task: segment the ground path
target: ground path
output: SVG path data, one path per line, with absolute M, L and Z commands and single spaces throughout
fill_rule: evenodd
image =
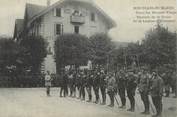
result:
M 46 97 L 44 88 L 9 88 L 10 89 L 5 88 L 1 88 L 0 91 L 0 117 L 149 117 L 151 116 L 146 116 L 139 114 L 143 109 L 143 105 L 141 101 L 137 101 L 141 99 L 137 93 L 136 99 L 137 103 L 136 104 L 136 112 L 134 113 L 128 112 L 125 110 L 120 110 L 116 104 L 114 108 L 111 108 L 106 105 L 104 106 L 97 104 L 99 105 L 97 105 L 93 103 L 89 103 L 73 98 L 68 97 L 66 98 L 60 98 L 59 95 L 59 89 L 57 88 L 52 88 L 51 95 L 51 97 Z M 170 98 L 165 98 L 163 99 L 164 107 L 164 116 L 162 117 L 176 117 L 177 113 L 175 113 L 176 109 L 177 102 L 176 99 Z M 109 98 L 107 98 L 107 104 L 109 103 Z M 127 107 L 129 107 L 129 104 L 128 106 L 129 101 L 127 101 Z M 119 98 L 117 97 L 119 101 L 120 102 Z

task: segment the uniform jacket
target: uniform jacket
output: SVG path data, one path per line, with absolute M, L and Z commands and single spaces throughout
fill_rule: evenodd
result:
M 107 88 L 108 92 L 111 91 L 115 91 L 116 87 L 116 81 L 114 77 L 110 77 L 112 78 L 108 79 Z
M 162 96 L 163 94 L 163 81 L 161 77 L 157 76 L 153 76 L 152 81 L 151 79 L 151 84 L 150 88 L 151 92 L 151 96 Z
M 45 78 L 45 86 L 51 86 L 51 80 L 52 80 L 50 75 L 46 75 Z
M 124 74 L 119 74 L 117 77 L 117 81 L 118 89 L 125 89 L 126 87 L 126 82 L 127 82 L 126 78 Z
M 135 93 L 137 85 L 137 81 L 135 76 L 133 75 L 129 76 L 128 77 L 127 82 L 127 86 L 126 90 L 127 88 L 127 93 L 133 93 L 131 94 L 135 95 Z
M 106 75 L 105 74 L 101 74 L 100 77 L 100 86 L 102 87 L 106 87 L 106 83 L 107 85 L 106 80 Z
M 139 92 L 141 92 L 148 93 L 149 91 L 150 86 L 149 82 L 150 84 L 150 80 L 148 76 L 149 75 L 143 74 L 141 75 L 140 76 L 140 80 L 139 81 L 138 88 Z

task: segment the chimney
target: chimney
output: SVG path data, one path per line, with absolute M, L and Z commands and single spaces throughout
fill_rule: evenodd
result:
M 47 6 L 50 6 L 51 4 L 51 0 L 47 0 Z

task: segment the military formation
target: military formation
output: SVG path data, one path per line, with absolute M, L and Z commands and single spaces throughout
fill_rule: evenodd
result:
M 136 94 L 139 93 L 141 97 L 141 99 L 144 105 L 144 110 L 141 114 L 147 115 L 150 114 L 150 110 L 153 110 L 154 115 L 151 116 L 156 117 L 161 117 L 162 115 L 162 97 L 164 93 L 163 91 L 165 86 L 164 79 L 165 75 L 162 75 L 157 72 L 157 70 L 150 71 L 146 68 L 134 69 L 125 70 L 127 69 L 121 69 L 117 72 L 109 72 L 105 70 L 105 69 L 101 67 L 96 68 L 92 70 L 66 70 L 62 71 L 61 80 L 60 98 L 61 97 L 67 97 L 67 96 L 79 99 L 83 101 L 92 102 L 96 103 L 97 104 L 106 105 L 107 101 L 107 95 L 109 96 L 110 104 L 107 106 L 114 107 L 115 102 L 116 103 L 118 104 L 120 109 L 126 109 L 127 98 L 128 99 L 130 103 L 130 108 L 126 110 L 131 112 L 135 112 L 135 107 L 137 103 L 135 97 Z M 117 101 L 116 95 L 118 94 L 119 95 L 121 103 Z M 169 94 L 165 87 L 165 93 L 168 97 Z M 153 104 L 156 110 L 152 109 L 152 104 Z M 150 98 L 152 99 L 152 103 L 151 104 L 150 102 Z M 88 95 L 88 99 L 86 99 L 86 94 Z M 49 92 L 47 92 L 47 95 L 49 95 Z

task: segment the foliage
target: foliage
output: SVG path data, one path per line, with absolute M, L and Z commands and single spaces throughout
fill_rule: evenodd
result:
M 90 47 L 90 43 L 87 37 L 83 36 L 84 35 L 72 34 L 65 34 L 58 37 L 57 38 L 55 44 L 55 57 L 57 65 L 57 72 L 58 70 L 58 69 L 67 65 L 75 65 L 77 67 L 81 65 L 86 65 L 90 57 L 90 53 L 91 51 Z
M 157 27 L 147 32 L 147 34 L 142 44 L 144 48 L 143 50 L 145 51 L 144 54 L 145 58 L 146 56 L 146 61 L 144 62 L 148 63 L 153 67 L 165 64 L 174 64 L 176 59 L 175 55 L 176 49 L 176 34 L 172 32 L 169 31 L 168 28 L 165 28 L 158 24 Z
M 147 66 L 151 68 L 151 69 L 160 68 L 163 66 L 170 66 L 170 69 L 175 69 L 175 67 L 174 63 L 176 63 L 176 53 L 175 55 L 176 49 L 176 33 L 171 32 L 167 29 L 169 28 L 165 28 L 159 24 L 156 27 L 148 31 L 147 32 L 145 37 L 140 44 L 139 42 L 136 43 L 131 43 L 125 48 L 118 49 L 116 53 L 117 57 L 114 61 L 116 61 L 123 66 L 122 61 L 126 62 L 127 66 L 130 66 L 134 60 L 137 64 L 138 65 L 143 66 Z M 125 57 L 126 55 L 126 59 Z M 124 61 L 123 59 L 124 57 Z
M 107 62 L 108 58 L 110 54 L 113 50 L 115 48 L 112 43 L 111 40 L 111 39 L 107 34 L 103 34 L 99 33 L 101 34 L 96 34 L 90 37 L 91 47 L 93 51 L 91 52 L 93 52 L 91 56 L 91 60 L 92 60 L 94 64 L 101 65 L 105 65 Z
M 16 43 L 11 39 L 2 38 L 1 40 L 0 38 L 0 73 L 6 75 L 11 75 L 13 71 L 14 72 L 15 72 L 18 64 L 17 61 L 21 53 L 22 48 Z
M 47 44 L 46 41 L 41 37 L 29 36 L 27 37 L 20 42 L 20 46 L 23 48 L 22 56 L 19 60 L 21 64 L 23 70 L 25 66 L 26 71 L 27 70 L 31 72 L 29 73 L 40 73 L 42 62 L 43 62 L 45 57 L 46 57 L 47 53 L 46 46 L 47 48 Z

